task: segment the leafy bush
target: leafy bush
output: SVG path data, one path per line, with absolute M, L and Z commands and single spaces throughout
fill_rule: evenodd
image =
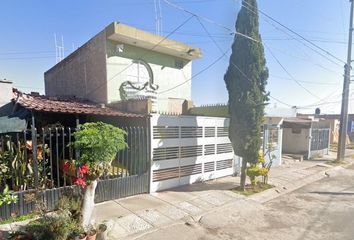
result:
M 29 223 L 25 228 L 25 232 L 26 231 L 31 234 L 34 240 L 66 240 L 70 234 L 78 228 L 78 225 L 76 221 L 72 219 L 69 213 L 63 212 L 59 214 L 55 214 L 48 216 L 44 216 L 39 219 Z
M 260 152 L 256 163 L 255 164 L 251 164 L 250 167 L 247 168 L 247 176 L 249 176 L 252 185 L 256 185 L 257 183 L 257 178 L 258 176 L 262 176 L 264 177 L 268 175 L 269 169 L 268 170 L 265 166 L 264 168 L 265 160 L 264 156 L 262 152 Z
M 12 194 L 10 191 L 8 186 L 6 184 L 5 187 L 2 193 L 0 193 L 0 206 L 13 203 L 17 202 L 17 196 Z
M 91 168 L 95 168 L 98 165 L 104 163 L 110 163 L 114 158 L 119 150 L 126 148 L 125 138 L 126 132 L 123 130 L 114 126 L 100 122 L 94 123 L 86 123 L 79 126 L 79 130 L 74 133 L 75 141 L 73 144 L 75 148 L 80 151 L 80 158 L 76 160 L 76 164 L 80 166 L 84 164 L 88 164 Z
M 81 211 L 80 213 L 82 206 L 82 200 L 80 196 L 73 196 L 75 195 L 70 196 L 62 195 L 59 201 L 59 207 L 58 205 L 59 210 L 65 211 L 69 211 L 71 218 L 77 221 L 80 221 L 81 219 Z

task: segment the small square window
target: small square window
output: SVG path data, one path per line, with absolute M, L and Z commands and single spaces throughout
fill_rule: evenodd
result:
M 293 127 L 292 129 L 292 133 L 295 134 L 301 134 L 301 128 L 297 127 Z

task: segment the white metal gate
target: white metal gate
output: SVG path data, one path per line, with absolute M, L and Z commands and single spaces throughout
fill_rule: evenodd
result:
M 154 114 L 151 118 L 152 133 L 151 134 L 152 162 L 150 191 L 153 192 L 201 181 L 213 179 L 233 174 L 233 151 L 231 143 L 228 137 L 229 118 L 224 118 L 197 116 L 175 116 Z

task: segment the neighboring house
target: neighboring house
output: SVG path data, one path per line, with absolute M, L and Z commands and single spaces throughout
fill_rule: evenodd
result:
M 12 87 L 13 89 L 12 82 L 10 81 L 4 80 L 0 80 L 0 108 L 5 105 L 9 103 L 11 100 L 13 96 L 12 93 Z
M 124 100 L 151 98 L 153 103 L 153 111 L 174 112 L 172 104 L 176 101 L 191 100 L 191 85 L 192 71 L 192 60 L 201 57 L 201 49 L 181 43 L 117 22 L 113 22 L 86 43 L 45 73 L 45 91 L 47 96 L 67 96 L 90 100 L 97 103 L 109 104 Z
M 26 121 L 22 119 L 15 117 L 9 118 L 10 114 L 11 116 L 13 112 L 13 103 L 11 102 L 14 96 L 13 91 L 13 86 L 12 82 L 3 80 L 0 80 L 0 134 L 5 133 L 11 131 L 20 131 L 26 128 Z
M 299 117 L 307 117 L 312 118 L 323 119 L 329 121 L 331 126 L 331 130 L 330 143 L 333 144 L 337 144 L 338 142 L 339 132 L 340 118 L 340 114 L 322 114 L 318 115 L 312 114 L 298 114 Z M 354 141 L 354 114 L 348 114 L 347 136 L 347 143 L 349 143 L 349 141 Z
M 283 154 L 293 154 L 303 156 L 304 159 L 309 159 L 315 157 L 320 157 L 328 153 L 329 149 L 330 127 L 330 122 L 323 120 L 315 120 L 307 118 L 286 118 L 283 122 L 283 141 L 282 139 Z
M 18 197 L 18 201 L 11 205 L 0 206 L 0 219 L 8 219 L 12 214 L 21 215 L 31 213 L 35 206 L 34 202 L 26 202 L 24 195 L 39 187 L 42 189 L 48 210 L 54 210 L 63 191 L 70 191 L 72 183 L 71 177 L 76 175 L 66 175 L 63 170 L 64 163 L 80 157 L 80 151 L 75 151 L 73 146 L 74 134 L 79 124 L 90 122 L 104 122 L 112 124 L 121 128 L 127 133 L 126 138 L 129 148 L 118 152 L 117 158 L 113 159 L 110 170 L 104 173 L 108 175 L 99 180 L 95 197 L 95 202 L 100 202 L 119 198 L 149 192 L 150 161 L 149 150 L 150 143 L 148 123 L 149 115 L 145 114 L 139 114 L 115 109 L 89 101 L 75 98 L 44 96 L 37 94 L 26 94 L 13 89 L 11 102 L 6 104 L 7 115 L 0 117 L 0 154 L 9 151 L 10 145 L 16 160 L 11 169 L 13 178 L 5 178 L 8 185 Z M 144 105 L 134 102 L 133 106 L 139 105 L 144 109 Z

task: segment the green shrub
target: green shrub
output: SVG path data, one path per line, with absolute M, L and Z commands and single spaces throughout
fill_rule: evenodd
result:
M 66 240 L 72 233 L 78 229 L 78 222 L 71 218 L 71 216 L 67 212 L 63 212 L 59 214 L 54 214 L 50 216 L 45 216 L 37 220 L 31 222 L 25 227 L 25 231 L 31 234 L 34 240 Z
M 12 194 L 9 189 L 8 184 L 7 186 L 6 184 L 4 189 L 0 195 L 0 206 L 9 204 L 17 202 L 17 196 Z
M 264 177 L 268 175 L 269 169 L 265 167 L 264 168 L 265 160 L 263 153 L 260 152 L 256 163 L 255 164 L 251 164 L 250 167 L 247 168 L 247 176 L 249 176 L 252 185 L 256 185 L 257 183 L 257 178 L 258 176 L 262 176 Z
M 126 148 L 125 137 L 126 133 L 124 130 L 102 122 L 96 122 L 94 123 L 86 123 L 79 126 L 79 131 L 74 133 L 75 141 L 73 144 L 75 148 L 80 151 L 80 158 L 76 160 L 76 164 L 80 166 L 84 164 L 89 164 L 90 168 L 94 168 L 98 165 L 104 163 L 110 163 L 115 157 L 118 151 Z

